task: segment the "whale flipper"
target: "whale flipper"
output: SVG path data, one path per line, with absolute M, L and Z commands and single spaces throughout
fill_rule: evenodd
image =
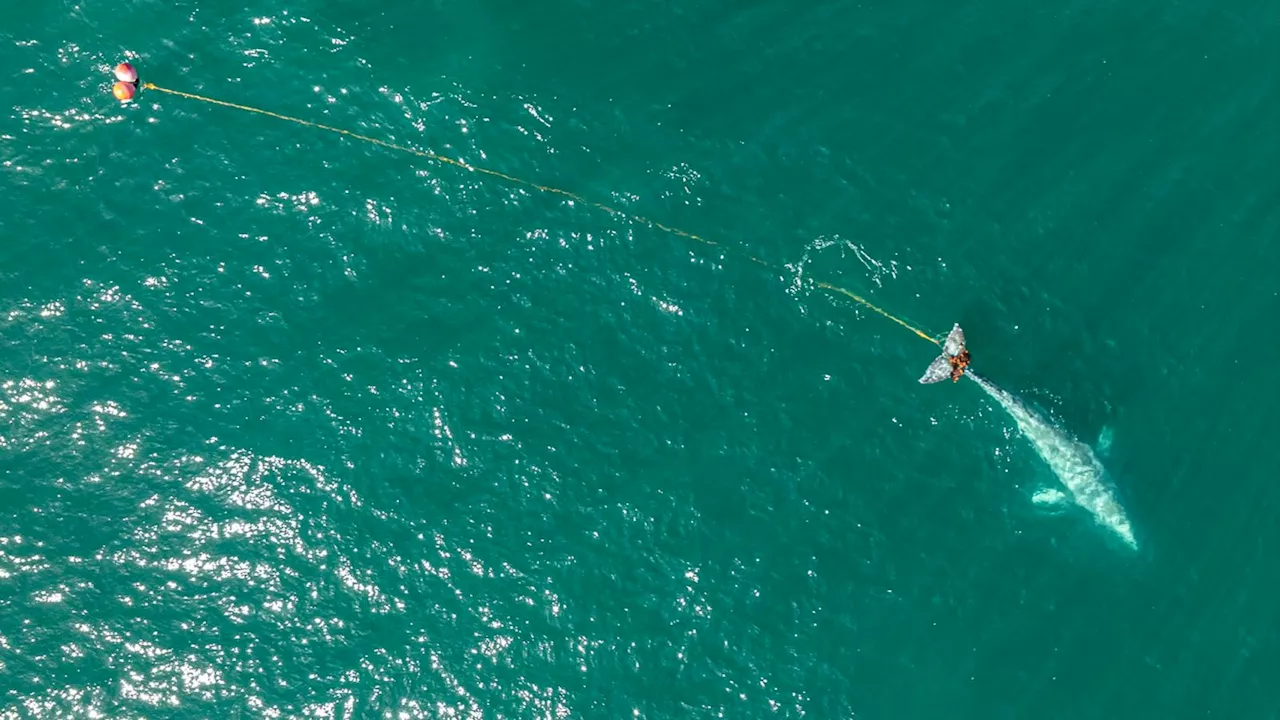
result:
M 1113 439 L 1113 428 L 1109 425 L 1104 427 L 1100 433 L 1097 443 L 1097 454 L 1104 457 L 1109 455 Z
M 952 370 L 949 358 L 945 355 L 940 355 L 930 364 L 923 375 L 919 378 L 919 383 L 924 384 L 936 383 L 949 378 L 951 374 Z
M 1057 506 L 1064 505 L 1067 500 L 1067 495 L 1062 490 L 1055 488 L 1041 488 L 1034 493 L 1032 497 L 1032 502 L 1038 505 Z

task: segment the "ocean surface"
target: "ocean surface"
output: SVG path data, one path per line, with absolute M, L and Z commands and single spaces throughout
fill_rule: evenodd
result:
M 0 26 L 0 241 L 0 718 L 657 718 L 980 719 L 1280 718 L 1280 457 L 1275 408 L 1280 391 L 1280 7 L 1274 0 L 980 1 L 394 2 L 13 2 Z M 936 338 L 960 322 L 979 372 L 1099 451 L 1139 542 L 1132 551 L 1080 509 L 1031 502 L 1057 481 L 1007 415 L 972 383 L 916 384 L 938 348 L 816 281 L 859 294 Z M 617 212 L 329 131 L 151 89 L 126 106 L 111 98 L 111 66 L 126 58 L 154 85 L 305 119 L 574 193 Z M 634 219 L 638 215 L 718 243 L 701 243 Z

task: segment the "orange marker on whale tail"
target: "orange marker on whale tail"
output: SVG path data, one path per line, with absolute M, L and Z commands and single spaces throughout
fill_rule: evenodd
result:
M 113 97 L 122 102 L 127 102 L 134 98 L 138 90 L 138 75 L 136 69 L 129 63 L 123 62 L 116 65 L 113 71 L 116 81 L 112 87 Z

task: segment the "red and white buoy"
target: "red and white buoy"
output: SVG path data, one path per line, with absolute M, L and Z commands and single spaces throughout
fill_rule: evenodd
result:
M 138 80 L 138 75 L 135 68 L 128 62 L 123 62 L 114 67 L 114 73 L 116 80 L 123 83 L 136 84 Z
M 116 81 L 112 87 L 113 97 L 122 102 L 128 102 L 134 99 L 138 91 L 138 74 L 135 68 L 128 62 L 122 62 L 114 67 L 113 72 Z
M 113 94 L 116 99 L 122 102 L 127 102 L 131 100 L 135 97 L 137 91 L 136 86 L 131 83 L 120 81 L 116 81 L 113 86 Z

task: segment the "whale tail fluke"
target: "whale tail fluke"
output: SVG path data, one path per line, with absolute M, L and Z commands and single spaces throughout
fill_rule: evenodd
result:
M 924 384 L 930 384 L 939 382 L 949 377 L 952 369 L 950 359 L 944 355 L 940 355 L 930 364 L 924 373 L 919 379 L 919 383 Z
M 969 363 L 970 357 L 966 347 L 963 329 L 956 323 L 942 344 L 942 353 L 933 360 L 919 380 L 920 384 L 929 384 L 936 383 L 948 378 L 955 382 L 962 376 Z

